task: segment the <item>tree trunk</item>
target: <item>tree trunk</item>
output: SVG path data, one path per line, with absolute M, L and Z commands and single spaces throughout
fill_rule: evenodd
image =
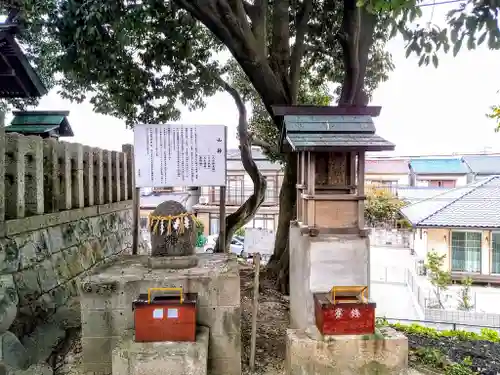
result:
M 215 246 L 215 252 L 228 252 L 230 242 L 236 230 L 245 225 L 255 214 L 265 199 L 266 180 L 259 170 L 252 156 L 251 143 L 251 138 L 248 131 L 247 112 L 243 101 L 237 90 L 220 78 L 215 78 L 221 86 L 232 96 L 238 109 L 239 114 L 238 131 L 240 153 L 243 166 L 245 170 L 251 178 L 254 186 L 253 194 L 233 213 L 229 215 L 225 218 L 225 222 L 226 227 L 225 234 L 225 247 L 224 249 L 219 246 L 219 239 L 217 239 Z M 218 220 L 223 220 L 223 217 Z
M 290 222 L 296 218 L 296 205 L 297 159 L 296 154 L 288 154 L 286 157 L 286 163 L 284 169 L 284 177 L 280 191 L 279 202 L 279 215 L 278 224 L 275 241 L 274 251 L 269 263 L 268 267 L 277 278 L 279 289 L 284 293 L 288 294 L 289 288 L 289 238 Z

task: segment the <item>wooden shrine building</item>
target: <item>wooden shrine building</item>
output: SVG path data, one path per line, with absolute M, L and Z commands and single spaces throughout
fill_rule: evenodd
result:
M 340 234 L 358 234 L 366 237 L 364 218 L 364 185 L 365 153 L 369 151 L 383 151 L 394 150 L 395 145 L 375 134 L 375 128 L 372 118 L 379 115 L 381 107 L 327 107 L 305 106 L 273 106 L 274 115 L 282 124 L 282 129 L 280 145 L 282 152 L 294 152 L 298 154 L 297 208 L 297 220 L 302 232 L 315 235 L 319 233 Z
M 27 58 L 16 41 L 14 36 L 19 30 L 16 25 L 8 25 L 4 24 L 0 26 L 0 98 L 22 98 L 39 97 L 47 93 L 47 90 L 37 74 L 30 64 Z
M 49 138 L 70 137 L 74 136 L 73 132 L 67 118 L 69 111 L 13 111 L 14 118 L 9 126 L 5 127 L 5 132 L 14 132 L 26 135 L 37 135 L 43 138 Z

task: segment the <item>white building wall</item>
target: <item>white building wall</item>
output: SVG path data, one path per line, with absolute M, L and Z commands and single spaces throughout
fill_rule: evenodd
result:
M 383 174 L 385 175 L 377 174 L 366 174 L 365 176 L 365 180 L 369 183 L 370 180 L 375 181 L 397 181 L 398 185 L 405 186 L 409 185 L 409 174 Z
M 415 253 L 419 257 L 417 258 L 425 259 L 427 254 L 427 231 L 422 229 L 418 229 L 413 233 L 414 239 L 413 244 Z
M 424 187 L 428 186 L 428 181 L 431 180 L 448 180 L 448 181 L 452 180 L 456 181 L 456 187 L 463 186 L 467 185 L 467 175 L 465 174 L 463 175 L 417 175 L 416 182 L 416 186 L 420 187 Z

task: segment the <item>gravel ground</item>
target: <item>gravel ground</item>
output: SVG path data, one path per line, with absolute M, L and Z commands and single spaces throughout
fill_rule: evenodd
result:
M 500 343 L 494 343 L 487 341 L 462 341 L 452 337 L 444 337 L 434 338 L 423 335 L 410 334 L 406 334 L 409 341 L 409 347 L 414 350 L 422 347 L 439 349 L 445 353 L 451 361 L 461 363 L 465 358 L 469 357 L 472 361 L 472 369 L 479 374 L 488 375 L 496 375 L 500 374 Z

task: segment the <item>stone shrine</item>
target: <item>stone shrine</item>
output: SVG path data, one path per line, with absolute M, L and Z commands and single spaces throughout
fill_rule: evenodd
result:
M 195 251 L 196 235 L 196 219 L 193 214 L 189 214 L 181 203 L 174 201 L 165 201 L 157 206 L 151 214 L 149 218 L 149 228 L 151 233 L 152 257 L 163 256 L 184 256 L 193 255 Z
M 157 375 L 161 374 L 194 375 L 216 374 L 221 375 L 241 375 L 240 282 L 237 259 L 229 254 L 206 254 L 194 255 L 197 219 L 176 202 L 168 201 L 159 205 L 150 217 L 149 223 L 152 234 L 152 256 L 138 255 L 126 255 L 97 269 L 81 281 L 82 338 L 84 374 L 117 375 Z M 183 304 L 183 295 L 196 294 L 196 342 L 136 342 L 135 337 L 133 304 L 140 295 L 148 294 L 153 289 L 174 289 L 180 291 L 180 303 Z M 167 315 L 156 316 L 153 310 L 152 319 L 181 319 L 182 312 L 172 317 L 169 310 Z
M 287 353 L 286 366 L 288 375 L 345 373 L 354 374 L 382 374 L 405 373 L 407 368 L 407 338 L 388 329 L 374 331 L 374 302 L 369 300 L 370 285 L 369 266 L 369 239 L 364 220 L 364 184 L 365 152 L 370 151 L 394 150 L 394 145 L 375 134 L 375 128 L 372 118 L 379 115 L 381 107 L 347 107 L 279 106 L 273 108 L 275 118 L 282 122 L 281 147 L 283 152 L 297 153 L 298 176 L 297 187 L 297 220 L 290 225 L 290 313 L 291 329 L 287 333 Z M 334 290 L 345 292 L 355 290 L 358 295 L 346 296 L 350 300 L 338 302 Z

